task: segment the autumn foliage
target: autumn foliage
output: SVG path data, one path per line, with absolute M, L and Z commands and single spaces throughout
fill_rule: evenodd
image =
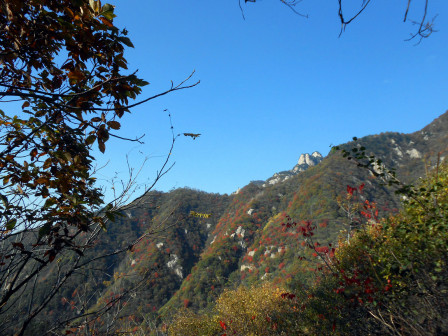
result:
M 306 247 L 311 250 L 318 265 L 315 269 L 316 279 L 311 283 L 303 283 L 295 289 L 280 290 L 266 282 L 262 286 L 240 287 L 235 290 L 225 290 L 216 302 L 213 312 L 201 315 L 177 317 L 170 331 L 172 335 L 328 335 L 440 335 L 448 332 L 448 325 L 445 320 L 448 304 L 446 297 L 448 248 L 447 232 L 448 196 L 448 166 L 442 165 L 429 175 L 417 188 L 413 187 L 401 213 L 379 219 L 374 202 L 360 199 L 355 212 L 349 212 L 349 220 L 356 217 L 357 228 L 352 230 L 348 240 L 346 234 L 341 236 L 336 248 L 331 246 L 322 246 L 313 238 L 316 227 L 310 222 L 295 223 L 289 216 L 285 216 L 284 228 L 289 229 L 297 227 L 300 231 Z M 362 188 L 348 186 L 345 201 L 352 201 L 353 194 L 363 192 Z
M 114 6 L 95 0 L 7 0 L 0 2 L 0 104 L 0 184 L 0 283 L 4 284 L 0 297 L 0 316 L 3 321 L 13 321 L 21 334 L 74 273 L 89 262 L 81 260 L 87 251 L 97 242 L 98 236 L 109 221 L 116 219 L 131 187 L 127 184 L 111 203 L 104 204 L 103 191 L 96 182 L 93 152 L 94 145 L 104 154 L 109 139 L 113 137 L 127 141 L 141 141 L 137 138 L 126 138 L 118 135 L 125 114 L 130 112 L 131 107 L 185 87 L 180 84 L 137 103 L 131 103 L 148 83 L 129 70 L 124 54 L 126 47 L 134 47 L 125 30 L 114 26 Z M 36 279 L 55 267 L 59 270 L 56 283 L 46 287 L 48 291 L 42 300 L 30 296 L 26 314 L 12 315 L 11 306 L 33 280 L 40 285 Z M 56 260 L 69 262 L 52 266 Z M 73 257 L 62 259 L 67 253 L 74 253 Z M 20 322 L 15 320 L 18 315 Z

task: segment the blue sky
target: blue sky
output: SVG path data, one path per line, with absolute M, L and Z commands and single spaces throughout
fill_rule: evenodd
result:
M 348 141 L 353 137 L 392 131 L 408 133 L 420 129 L 448 109 L 448 3 L 444 0 L 431 0 L 429 17 L 437 14 L 436 27 L 439 31 L 418 45 L 404 41 L 415 28 L 411 23 L 403 23 L 406 1 L 377 0 L 339 37 L 340 25 L 337 14 L 337 0 L 304 0 L 296 7 L 298 11 L 310 15 L 308 19 L 298 16 L 277 0 L 265 0 L 254 3 L 242 4 L 245 16 L 243 20 L 237 1 L 186 0 L 143 1 L 139 0 L 109 1 L 116 6 L 116 26 L 127 29 L 136 49 L 126 50 L 130 70 L 139 70 L 139 76 L 152 83 L 143 90 L 142 99 L 167 89 L 172 79 L 176 84 L 195 70 L 193 81 L 202 81 L 197 87 L 168 95 L 135 108 L 123 121 L 119 135 L 132 137 L 145 134 L 144 145 L 111 141 L 105 155 L 95 154 L 101 163 L 109 161 L 108 166 L 101 171 L 100 178 L 108 178 L 116 173 L 126 179 L 126 169 L 123 158 L 128 154 L 132 165 L 138 167 L 145 156 L 149 159 L 139 178 L 140 183 L 150 182 L 170 147 L 170 125 L 165 109 L 171 111 L 175 134 L 185 132 L 202 133 L 199 139 L 179 137 L 171 157 L 176 166 L 157 184 L 156 189 L 165 191 L 186 186 L 210 192 L 230 193 L 254 180 L 266 179 L 279 171 L 293 168 L 301 153 L 317 151 L 326 156 L 331 146 Z M 408 18 L 418 19 L 423 1 L 415 0 Z

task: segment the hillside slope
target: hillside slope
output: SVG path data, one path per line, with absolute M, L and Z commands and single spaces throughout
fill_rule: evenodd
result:
M 161 317 L 166 319 L 180 307 L 189 307 L 197 311 L 208 309 L 225 288 L 234 288 L 242 283 L 247 284 L 259 283 L 268 280 L 293 289 L 312 280 L 316 261 L 300 234 L 299 226 L 285 227 L 284 223 L 308 221 L 314 229 L 313 240 L 324 245 L 336 244 L 338 235 L 350 229 L 350 222 L 343 208 L 347 205 L 347 186 L 355 188 L 363 185 L 362 192 L 349 202 L 359 205 L 367 201 L 376 203 L 379 216 L 396 212 L 399 206 L 399 200 L 392 189 L 383 185 L 381 180 L 341 156 L 341 151 L 333 151 L 323 159 L 317 151 L 311 155 L 302 155 L 294 168 L 276 174 L 266 181 L 252 182 L 231 196 L 212 194 L 185 188 L 166 193 L 154 191 L 123 211 L 123 217 L 108 226 L 108 230 L 87 257 L 103 254 L 125 246 L 144 233 L 149 233 L 133 250 L 102 261 L 87 271 L 74 277 L 50 303 L 45 312 L 36 318 L 28 334 L 39 334 L 58 321 L 108 305 L 118 295 L 126 292 L 126 305 L 121 306 L 116 316 L 104 314 L 102 324 L 118 317 L 131 316 L 139 323 Z M 409 134 L 389 132 L 365 137 L 340 146 L 346 150 L 358 145 L 365 147 L 388 167 L 396 169 L 398 177 L 407 182 L 414 181 L 446 156 L 448 151 L 448 111 L 420 131 Z M 9 316 L 19 316 L 26 308 L 26 302 L 22 301 Z M 51 281 L 55 274 L 50 274 L 40 282 Z M 4 316 L 0 322 L 5 322 L 10 317 Z M 44 297 L 46 292 L 36 294 Z

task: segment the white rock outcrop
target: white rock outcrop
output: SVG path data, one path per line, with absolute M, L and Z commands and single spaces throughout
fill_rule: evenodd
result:
M 172 254 L 170 255 L 170 259 L 167 263 L 167 267 L 173 270 L 176 275 L 179 276 L 180 279 L 183 279 L 183 268 L 182 266 L 178 264 L 179 259 L 177 255 L 176 254 Z
M 422 156 L 422 155 L 417 149 L 413 148 L 414 149 L 408 150 L 405 152 L 412 158 L 421 158 Z
M 247 269 L 252 270 L 256 268 L 252 265 L 241 265 L 240 270 L 242 272 L 246 270 Z
M 245 229 L 242 228 L 242 226 L 239 226 L 236 231 L 235 233 L 239 236 L 240 234 L 244 239 Z
M 295 175 L 306 170 L 306 169 L 319 163 L 323 160 L 323 156 L 319 152 L 315 151 L 311 155 L 307 153 L 300 155 L 298 162 L 291 170 L 285 171 L 279 173 L 275 173 L 272 177 L 266 180 L 266 183 L 262 184 L 263 188 L 270 185 L 274 185 L 280 182 L 286 181 Z
M 393 149 L 396 154 L 401 158 L 403 157 L 403 154 L 399 147 L 394 147 Z

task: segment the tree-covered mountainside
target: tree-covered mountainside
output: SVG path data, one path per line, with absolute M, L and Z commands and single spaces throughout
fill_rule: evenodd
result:
M 200 335 L 204 336 L 227 335 L 373 335 L 427 336 L 446 335 L 448 331 L 446 316 L 448 309 L 447 293 L 448 289 L 447 273 L 448 241 L 448 165 L 442 162 L 417 184 L 399 192 L 406 197 L 398 214 L 387 216 L 381 219 L 377 216 L 375 206 L 367 202 L 359 220 L 360 227 L 347 237 L 340 236 L 336 247 L 310 244 L 310 240 L 315 229 L 306 223 L 286 222 L 292 227 L 301 228 L 301 238 L 319 261 L 314 281 L 301 283 L 288 289 L 272 282 L 224 290 L 209 310 L 196 313 L 191 310 L 180 310 L 174 318 L 168 329 L 169 335 Z M 347 200 L 363 193 L 363 186 L 356 188 L 347 188 Z
M 298 239 L 300 235 L 299 228 L 286 228 L 281 224 L 286 222 L 288 216 L 297 221 L 310 221 L 315 228 L 315 240 L 324 244 L 335 243 L 340 232 L 349 229 L 346 206 L 343 199 L 347 186 L 357 187 L 364 184 L 363 195 L 356 201 L 358 206 L 366 201 L 375 202 L 380 216 L 398 212 L 399 206 L 399 198 L 392 189 L 384 185 L 382 180 L 374 176 L 367 170 L 358 168 L 355 162 L 347 160 L 337 151 L 332 153 L 316 166 L 310 167 L 305 171 L 282 182 L 272 185 L 253 183 L 240 190 L 212 233 L 199 261 L 178 291 L 160 312 L 164 314 L 182 306 L 186 300 L 191 307 L 199 310 L 205 308 L 218 297 L 224 288 L 232 288 L 242 283 L 251 284 L 269 280 L 288 288 L 296 285 L 312 276 L 315 265 L 315 261 L 310 250 Z M 356 142 L 383 161 L 384 165 L 397 170 L 397 176 L 409 183 L 425 175 L 425 171 L 436 164 L 439 154 L 444 155 L 448 148 L 448 112 L 420 131 L 411 134 L 387 133 L 365 137 Z M 349 143 L 343 146 L 348 149 L 356 145 Z
M 227 207 L 230 197 L 226 195 L 212 194 L 190 189 L 177 189 L 168 193 L 152 192 L 137 200 L 124 209 L 116 221 L 108 224 L 106 232 L 102 232 L 94 247 L 84 256 L 87 260 L 101 258 L 73 276 L 65 285 L 59 296 L 53 297 L 46 309 L 46 314 L 42 314 L 34 319 L 26 334 L 31 335 L 43 334 L 49 330 L 56 332 L 65 329 L 66 323 L 73 320 L 73 311 L 78 316 L 88 315 L 93 311 L 101 311 L 100 316 L 105 319 L 116 312 L 111 310 L 111 302 L 133 302 L 125 309 L 121 308 L 122 314 L 134 314 L 138 312 L 147 314 L 155 312 L 172 296 L 198 259 L 209 233 L 216 226 L 217 220 Z M 45 298 L 64 267 L 77 253 L 73 252 L 65 254 L 54 263 L 54 267 L 37 279 L 42 284 L 39 291 L 32 294 L 38 298 Z M 23 317 L 28 309 L 29 302 L 25 299 L 18 299 L 15 306 L 4 315 L 5 319 L 1 321 L 3 333 L 13 334 L 18 321 Z M 134 246 L 125 253 L 113 254 L 118 250 L 129 247 Z M 35 288 L 30 287 L 23 297 L 27 298 Z M 207 212 L 209 218 L 201 218 Z M 133 246 L 136 239 L 141 240 Z
M 145 332 L 167 321 L 180 310 L 187 308 L 193 313 L 210 311 L 223 294 L 242 285 L 254 288 L 268 282 L 287 291 L 291 291 L 316 281 L 320 259 L 315 254 L 337 244 L 338 236 L 349 236 L 360 224 L 360 213 L 369 212 L 377 219 L 399 213 L 401 207 L 400 198 L 379 176 L 359 167 L 355 161 L 344 158 L 341 150 L 334 150 L 320 162 L 301 171 L 275 176 L 289 176 L 274 183 L 252 182 L 233 195 L 211 194 L 191 189 L 177 189 L 170 192 L 152 192 L 139 199 L 127 209 L 122 210 L 122 216 L 107 225 L 107 230 L 89 253 L 103 255 L 125 247 L 139 237 L 143 237 L 135 246 L 124 253 L 99 260 L 81 274 L 77 274 L 49 304 L 45 313 L 35 319 L 28 335 L 39 333 L 55 325 L 55 332 L 64 333 L 64 319 L 74 310 L 84 318 L 91 311 L 105 310 L 103 314 L 84 325 L 95 325 L 96 330 L 139 330 L 144 327 Z M 389 133 L 368 136 L 340 146 L 347 150 L 364 146 L 369 154 L 374 154 L 388 169 L 395 169 L 398 178 L 411 184 L 444 159 L 448 149 L 448 112 L 420 131 L 411 134 Z M 27 302 L 18 300 L 17 307 L 11 309 L 10 316 L 20 316 L 19 312 L 28 309 Z M 39 282 L 58 275 L 56 269 L 65 263 L 63 258 Z M 2 322 L 11 333 L 15 323 Z M 304 230 L 314 234 L 303 240 Z

